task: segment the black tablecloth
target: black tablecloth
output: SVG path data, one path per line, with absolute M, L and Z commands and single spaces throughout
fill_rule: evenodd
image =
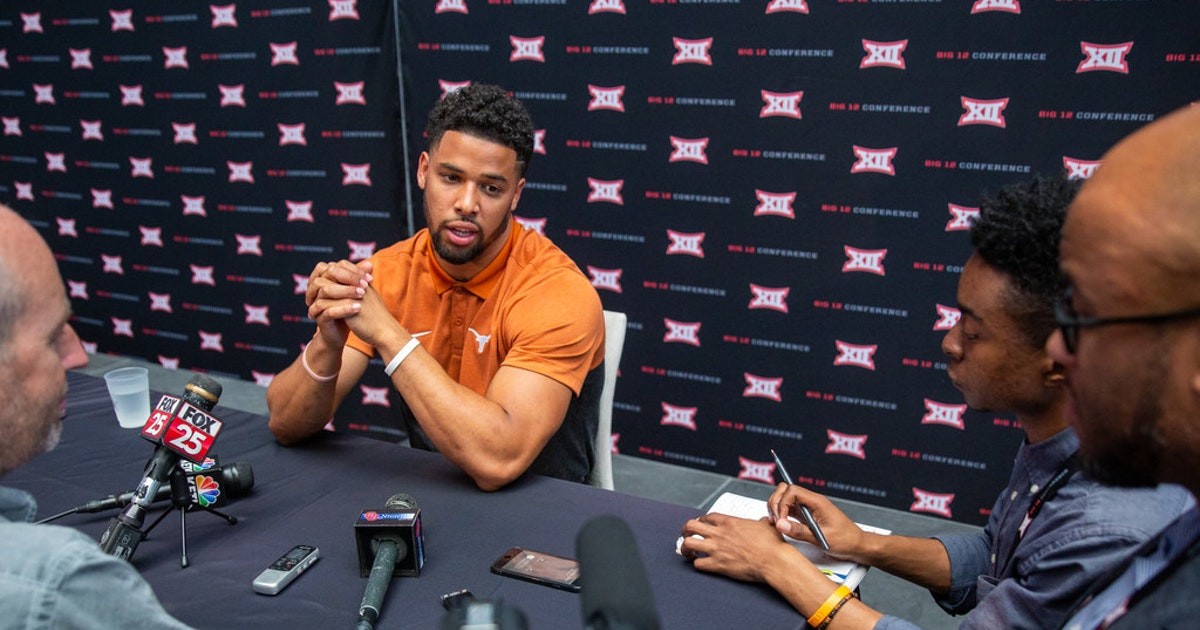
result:
M 466 587 L 482 598 L 500 599 L 524 612 L 533 628 L 581 628 L 580 595 L 494 575 L 488 570 L 492 561 L 512 545 L 573 557 L 575 536 L 587 519 L 608 513 L 625 519 L 634 530 L 664 628 L 797 627 L 803 620 L 771 589 L 698 572 L 673 552 L 682 522 L 699 511 L 531 474 L 494 494 L 478 491 L 466 475 L 436 454 L 356 436 L 326 432 L 302 446 L 283 448 L 271 438 L 265 417 L 217 406 L 213 414 L 227 422 L 214 447 L 222 463 L 249 462 L 257 482 L 250 494 L 222 508 L 239 519 L 236 525 L 200 511 L 186 515 L 189 568 L 180 568 L 180 518 L 173 512 L 138 547 L 132 561 L 152 585 L 168 610 L 185 622 L 202 628 L 283 627 L 328 628 L 353 626 L 366 581 L 360 576 L 352 524 L 363 508 L 381 508 L 391 495 L 404 491 L 421 504 L 427 562 L 419 577 L 394 578 L 384 603 L 379 628 L 434 628 L 444 616 L 439 595 Z M 133 489 L 153 448 L 133 430 L 118 428 L 102 379 L 72 372 L 62 444 L 5 477 L 0 483 L 32 492 L 39 501 L 39 519 L 101 497 Z M 298 542 L 319 546 L 322 558 L 279 595 L 271 597 L 253 593 L 250 581 L 271 562 Z M 98 539 L 115 512 L 69 515 L 55 523 L 77 528 Z

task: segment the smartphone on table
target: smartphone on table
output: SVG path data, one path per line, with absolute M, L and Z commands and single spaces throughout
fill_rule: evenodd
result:
M 519 547 L 512 547 L 493 562 L 490 569 L 493 573 L 524 580 L 567 591 L 576 592 L 580 591 L 579 576 L 579 563 L 574 559 Z

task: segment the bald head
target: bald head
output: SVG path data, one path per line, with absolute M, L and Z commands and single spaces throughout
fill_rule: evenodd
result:
M 47 260 L 53 265 L 52 254 L 40 235 L 18 214 L 4 205 L 0 205 L 0 356 L 2 356 L 12 332 L 13 324 L 22 312 L 24 301 L 21 296 L 28 290 L 26 275 L 17 271 L 28 262 L 45 267 Z
M 7 206 L 0 204 L 0 255 L 5 259 L 9 258 L 11 252 L 17 251 L 13 248 L 22 244 L 33 246 L 48 253 L 49 249 L 40 235 L 24 218 Z
M 0 206 L 0 381 L 6 385 L 0 389 L 0 476 L 55 445 L 61 432 L 66 386 L 66 370 L 87 365 L 87 359 L 77 335 L 69 323 L 70 307 L 54 257 L 44 240 L 26 221 L 10 209 Z
M 1193 465 L 1200 454 L 1200 319 L 1194 312 L 1200 305 L 1200 156 L 1200 108 L 1190 107 L 1163 117 L 1128 136 L 1103 156 L 1101 166 L 1082 188 L 1069 209 L 1060 247 L 1061 267 L 1073 290 L 1069 306 L 1083 319 L 1101 323 L 1074 327 L 1072 349 L 1068 349 L 1062 333 L 1053 334 L 1047 348 L 1052 358 L 1064 368 L 1074 407 L 1072 423 L 1078 433 L 1085 468 L 1101 479 L 1125 485 L 1151 485 L 1158 482 L 1181 483 L 1200 497 L 1200 471 Z
M 1102 159 L 1102 165 L 1083 187 L 1072 210 L 1078 220 L 1084 213 L 1101 229 L 1088 239 L 1091 245 L 1112 250 L 1125 249 L 1147 266 L 1146 272 L 1164 281 L 1153 288 L 1159 296 L 1140 295 L 1130 296 L 1147 300 L 1147 305 L 1179 306 L 1181 302 L 1200 303 L 1200 284 L 1194 280 L 1200 276 L 1200 107 L 1191 106 L 1174 112 L 1135 132 L 1114 146 Z M 1067 230 L 1071 231 L 1079 221 L 1069 218 Z

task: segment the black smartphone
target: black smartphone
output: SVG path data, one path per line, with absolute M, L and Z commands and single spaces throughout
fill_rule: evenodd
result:
M 580 573 L 578 562 L 573 559 L 518 547 L 512 547 L 492 563 L 491 572 L 520 579 L 567 591 L 576 592 L 580 591 L 579 577 Z

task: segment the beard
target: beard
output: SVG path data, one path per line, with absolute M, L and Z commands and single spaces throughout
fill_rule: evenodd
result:
M 444 235 L 447 229 L 444 225 L 440 225 L 433 231 L 432 238 L 434 248 L 439 257 L 452 264 L 458 265 L 467 263 L 473 260 L 481 254 L 485 246 L 485 236 L 480 230 L 479 237 L 466 247 L 460 247 L 450 244 Z M 469 222 L 478 226 L 473 219 L 460 219 Z
M 1081 468 L 1094 478 L 1106 484 L 1127 487 L 1153 487 L 1159 483 L 1157 472 L 1158 464 L 1164 456 L 1164 449 L 1162 437 L 1153 425 L 1138 424 L 1131 437 L 1139 442 L 1124 449 L 1118 446 L 1096 453 L 1081 452 Z
M 477 259 L 492 243 L 506 235 L 512 216 L 511 210 L 494 233 L 488 234 L 479 224 L 474 217 L 459 217 L 457 221 L 468 222 L 478 227 L 477 238 L 465 247 L 453 245 L 446 236 L 447 228 L 445 222 L 435 228 L 431 228 L 431 238 L 434 249 L 438 256 L 450 264 L 459 265 L 469 263 Z
M 61 421 L 55 421 L 44 438 L 38 454 L 50 452 L 56 448 L 60 441 L 62 433 L 62 425 Z
M 1159 473 L 1161 464 L 1164 460 L 1167 442 L 1159 427 L 1159 420 L 1165 416 L 1164 399 L 1164 385 L 1167 381 L 1166 353 L 1157 352 L 1159 359 L 1146 370 L 1136 401 L 1130 415 L 1132 427 L 1109 435 L 1105 444 L 1094 444 L 1091 448 L 1081 449 L 1080 456 L 1081 469 L 1105 484 L 1128 487 L 1151 487 L 1160 483 Z
M 6 443 L 0 446 L 0 477 L 39 455 L 53 450 L 59 443 L 62 432 L 62 420 L 57 406 L 32 401 L 19 393 L 13 400 L 8 401 L 9 406 L 0 415 L 0 420 L 13 429 L 12 433 L 6 436 Z

